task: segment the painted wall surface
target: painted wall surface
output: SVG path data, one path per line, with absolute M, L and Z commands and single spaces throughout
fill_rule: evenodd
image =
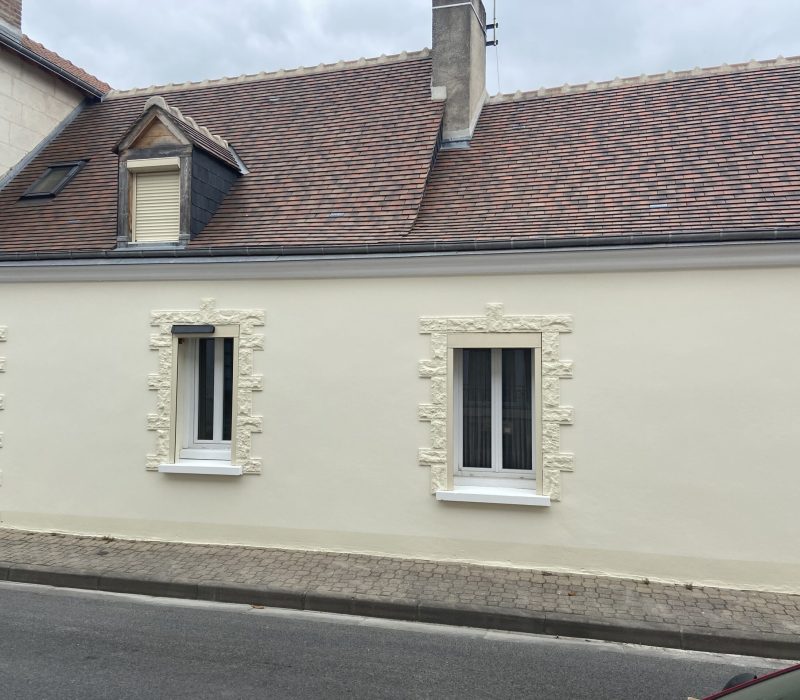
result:
M 16 284 L 0 284 L 0 325 L 8 329 L 0 353 L 7 360 L 1 377 L 0 521 L 6 526 L 121 536 L 343 550 L 471 560 L 779 590 L 800 591 L 800 518 L 796 517 L 800 482 L 800 368 L 796 360 L 800 341 L 800 280 L 797 269 L 757 269 L 432 278 Z M 418 404 L 430 402 L 430 381 L 418 376 L 418 361 L 430 356 L 429 337 L 419 333 L 420 316 L 482 315 L 488 302 L 503 303 L 507 314 L 570 314 L 575 330 L 562 338 L 561 356 L 574 362 L 574 377 L 561 381 L 562 402 L 575 408 L 575 422 L 561 429 L 561 449 L 574 454 L 575 471 L 561 475 L 562 501 L 544 508 L 437 502 L 430 492 L 430 471 L 418 465 L 418 449 L 430 445 L 430 426 L 417 418 Z M 262 473 L 233 478 L 146 472 L 146 455 L 155 451 L 155 434 L 147 429 L 147 416 L 155 411 L 156 394 L 148 389 L 148 375 L 157 371 L 158 354 L 149 347 L 151 310 L 196 308 L 209 296 L 222 308 L 264 309 L 264 350 L 253 353 L 254 371 L 263 375 L 263 391 L 253 393 L 253 413 L 263 416 L 263 432 L 253 434 L 253 455 L 262 459 Z
M 78 91 L 65 85 L 62 81 L 5 49 L 0 48 L 0 177 L 18 162 L 44 138 L 81 102 L 82 96 Z

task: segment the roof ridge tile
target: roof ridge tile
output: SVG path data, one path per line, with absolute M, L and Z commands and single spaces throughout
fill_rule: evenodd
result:
M 679 79 L 701 77 L 784 67 L 792 65 L 800 65 L 800 56 L 785 57 L 780 55 L 776 59 L 756 60 L 731 64 L 726 63 L 710 67 L 695 67 L 691 69 L 675 71 L 671 70 L 660 73 L 621 78 L 617 77 L 610 80 L 577 84 L 566 84 L 556 87 L 541 87 L 528 91 L 518 90 L 514 93 L 499 93 L 488 98 L 488 103 L 492 104 L 558 95 L 600 91 L 617 88 L 671 82 Z
M 180 109 L 175 106 L 169 105 L 163 97 L 159 96 L 153 96 L 146 101 L 142 111 L 145 112 L 153 106 L 157 106 L 180 121 L 188 125 L 225 149 L 230 149 L 229 143 L 223 138 L 211 132 L 207 127 L 199 125 L 193 118 L 183 114 Z
M 112 90 L 105 95 L 104 99 L 110 99 L 168 92 L 175 92 L 206 87 L 225 85 L 318 74 L 356 68 L 422 59 L 430 57 L 430 48 L 424 48 L 418 51 L 401 53 L 368 58 L 363 57 L 352 60 L 340 60 L 335 63 L 321 63 L 316 66 L 287 69 L 281 68 L 271 72 L 262 71 L 258 73 L 212 79 L 205 79 L 201 81 L 189 81 L 181 83 L 174 83 L 122 90 Z

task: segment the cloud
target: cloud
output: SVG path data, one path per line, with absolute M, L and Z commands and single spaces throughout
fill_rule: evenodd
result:
M 204 0 L 23 0 L 23 29 L 35 39 L 119 88 L 236 75 L 417 49 L 430 45 L 430 0 L 238 0 L 228 3 Z M 500 47 L 487 51 L 487 88 L 497 92 L 497 72 L 503 92 L 632 75 L 800 53 L 800 3 L 792 0 L 513 0 L 497 0 Z M 486 2 L 490 16 L 492 2 Z

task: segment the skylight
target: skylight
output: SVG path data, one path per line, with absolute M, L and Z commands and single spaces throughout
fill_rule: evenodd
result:
M 34 198 L 54 197 L 59 193 L 87 162 L 82 160 L 65 163 L 61 163 L 50 166 L 44 172 L 26 191 L 21 198 L 25 199 Z

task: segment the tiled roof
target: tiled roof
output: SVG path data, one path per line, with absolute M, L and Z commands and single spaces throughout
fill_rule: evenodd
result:
M 80 81 L 86 83 L 102 93 L 106 93 L 112 89 L 108 84 L 52 51 L 23 34 L 21 45 L 48 63 L 59 68 Z
M 234 247 L 251 251 L 315 252 L 348 246 L 441 247 L 541 245 L 644 240 L 800 238 L 800 63 L 791 60 L 719 68 L 491 98 L 485 105 L 469 148 L 436 151 L 443 104 L 430 99 L 430 61 L 426 56 L 407 57 L 119 93 L 87 109 L 0 194 L 0 255 L 112 250 L 115 245 L 117 158 L 110 150 L 141 112 L 147 98 L 161 93 L 169 103 L 229 141 L 251 172 L 239 178 L 205 230 L 188 245 L 197 253 Z M 90 157 L 90 162 L 54 200 L 17 203 L 18 197 L 49 163 Z
M 250 245 L 335 245 L 366 242 L 408 234 L 419 207 L 437 140 L 443 105 L 430 99 L 430 61 L 426 58 L 373 62 L 360 67 L 307 73 L 276 79 L 238 81 L 162 93 L 169 103 L 217 134 L 224 134 L 250 172 L 238 179 L 209 224 L 191 245 L 206 246 Z M 0 254 L 108 250 L 115 247 L 118 156 L 111 150 L 142 111 L 149 94 L 123 95 L 89 106 L 0 193 Z M 90 161 L 54 199 L 35 201 L 17 199 L 50 163 L 86 158 Z
M 711 237 L 732 232 L 744 238 L 759 231 L 792 229 L 800 238 L 800 63 L 793 61 L 742 71 L 711 71 L 658 80 L 640 80 L 599 90 L 560 90 L 492 101 L 485 105 L 469 149 L 440 152 L 419 216 L 408 240 L 494 240 L 650 236 L 654 242 L 678 235 Z

